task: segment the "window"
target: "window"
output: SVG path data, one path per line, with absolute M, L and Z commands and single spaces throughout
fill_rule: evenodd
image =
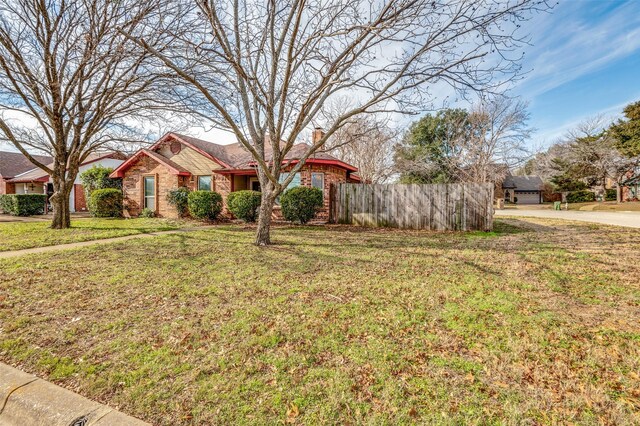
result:
M 296 173 L 294 177 L 289 184 L 285 189 L 283 192 L 294 187 L 300 186 L 301 182 L 300 177 L 300 173 Z M 279 179 L 279 183 L 283 183 L 288 177 L 290 173 L 282 173 Z
M 324 192 L 324 173 L 312 173 L 311 176 L 311 186 L 315 188 L 317 188 Z
M 149 209 L 155 211 L 155 176 L 144 176 L 144 207 Z
M 211 191 L 212 189 L 212 181 L 211 176 L 198 176 L 197 189 L 203 191 Z
M 300 173 L 296 173 L 294 177 L 289 184 L 283 191 L 282 193 L 287 192 L 285 191 L 294 187 L 300 186 L 301 182 L 300 175 Z M 279 179 L 279 183 L 283 183 L 288 177 L 290 173 L 282 173 Z M 281 204 L 280 203 L 280 197 L 277 197 L 276 202 L 277 205 Z

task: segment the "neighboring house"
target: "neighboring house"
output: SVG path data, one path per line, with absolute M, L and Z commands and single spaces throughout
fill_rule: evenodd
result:
M 506 202 L 511 202 L 519 204 L 541 204 L 543 200 L 542 192 L 543 190 L 543 180 L 538 176 L 517 176 L 507 175 L 502 184 L 502 187 L 504 191 L 504 197 Z
M 0 194 L 11 194 L 15 193 L 15 184 L 8 182 L 13 178 L 34 168 L 34 165 L 22 153 L 0 151 Z M 52 161 L 51 157 L 39 155 L 34 155 L 34 158 L 39 161 L 46 164 Z
M 100 165 L 106 167 L 115 169 L 123 163 L 127 159 L 126 155 L 116 152 L 110 152 L 106 153 L 97 153 L 89 155 L 79 168 L 79 172 L 74 183 L 74 187 L 70 195 L 70 208 L 71 212 L 78 212 L 87 211 L 87 204 L 83 187 L 79 177 L 81 173 L 92 167 Z M 11 193 L 22 194 L 35 193 L 52 195 L 54 190 L 52 180 L 46 172 L 39 168 L 33 168 L 33 164 L 31 169 L 23 173 L 17 175 L 8 181 L 14 187 Z M 52 169 L 53 163 L 49 157 L 46 165 Z
M 192 190 L 207 190 L 216 191 L 222 195 L 226 206 L 226 198 L 229 193 L 241 190 L 260 190 L 256 165 L 251 156 L 240 143 L 221 145 L 174 133 L 168 133 L 148 149 L 141 149 L 112 173 L 112 178 L 122 178 L 125 210 L 129 216 L 138 216 L 144 207 L 152 210 L 160 217 L 177 217 L 176 208 L 168 203 L 167 196 L 170 190 L 180 187 L 186 187 Z M 328 218 L 330 184 L 341 182 L 359 182 L 359 178 L 355 175 L 356 168 L 326 153 L 317 153 L 306 160 L 304 166 L 291 183 L 289 187 L 302 185 L 316 187 L 324 192 L 324 207 L 319 213 L 319 217 Z M 282 175 L 280 180 L 286 179 L 286 169 L 292 168 L 309 146 L 305 144 L 295 144 L 285 160 L 289 164 Z M 322 136 L 322 131 L 317 128 L 314 132 L 314 140 Z M 266 144 L 265 152 L 270 152 L 271 147 Z M 276 205 L 275 214 L 279 215 L 279 209 Z
M 630 175 L 628 179 L 623 183 L 622 188 L 622 201 L 636 201 L 640 200 L 640 174 L 636 175 Z

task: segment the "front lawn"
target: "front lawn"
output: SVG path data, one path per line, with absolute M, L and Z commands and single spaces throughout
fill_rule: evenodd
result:
M 598 211 L 640 211 L 640 202 L 628 202 L 618 203 L 614 201 L 609 201 L 605 202 L 576 203 L 568 203 L 569 210 Z
M 0 261 L 0 359 L 158 425 L 255 424 L 640 424 L 640 230 L 530 218 L 498 220 L 496 232 L 460 234 L 336 227 L 274 228 L 273 238 L 279 245 L 265 249 L 252 246 L 253 230 L 233 225 L 217 228 Z
M 167 230 L 177 229 L 180 225 L 175 221 L 156 219 L 93 219 L 84 219 L 72 220 L 71 228 L 63 230 L 54 230 L 50 228 L 50 222 L 14 222 L 0 223 L 0 251 L 7 251 L 94 240 Z

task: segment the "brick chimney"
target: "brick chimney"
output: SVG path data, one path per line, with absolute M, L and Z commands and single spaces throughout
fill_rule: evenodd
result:
M 319 140 L 323 138 L 325 134 L 324 130 L 320 127 L 315 127 L 315 128 L 312 133 L 312 143 L 314 144 L 318 142 Z

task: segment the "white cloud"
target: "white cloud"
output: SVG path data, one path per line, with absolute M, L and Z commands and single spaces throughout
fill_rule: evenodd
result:
M 534 97 L 599 69 L 612 62 L 628 56 L 640 49 L 640 2 L 630 2 L 624 3 L 614 9 L 604 19 L 594 22 L 580 14 L 586 2 L 575 1 L 562 3 L 552 15 L 543 15 L 531 22 L 534 46 L 526 51 L 525 69 L 533 70 L 518 83 L 518 90 L 528 97 Z M 609 5 L 618 3 L 602 2 Z M 593 11 L 593 3 L 588 6 Z

